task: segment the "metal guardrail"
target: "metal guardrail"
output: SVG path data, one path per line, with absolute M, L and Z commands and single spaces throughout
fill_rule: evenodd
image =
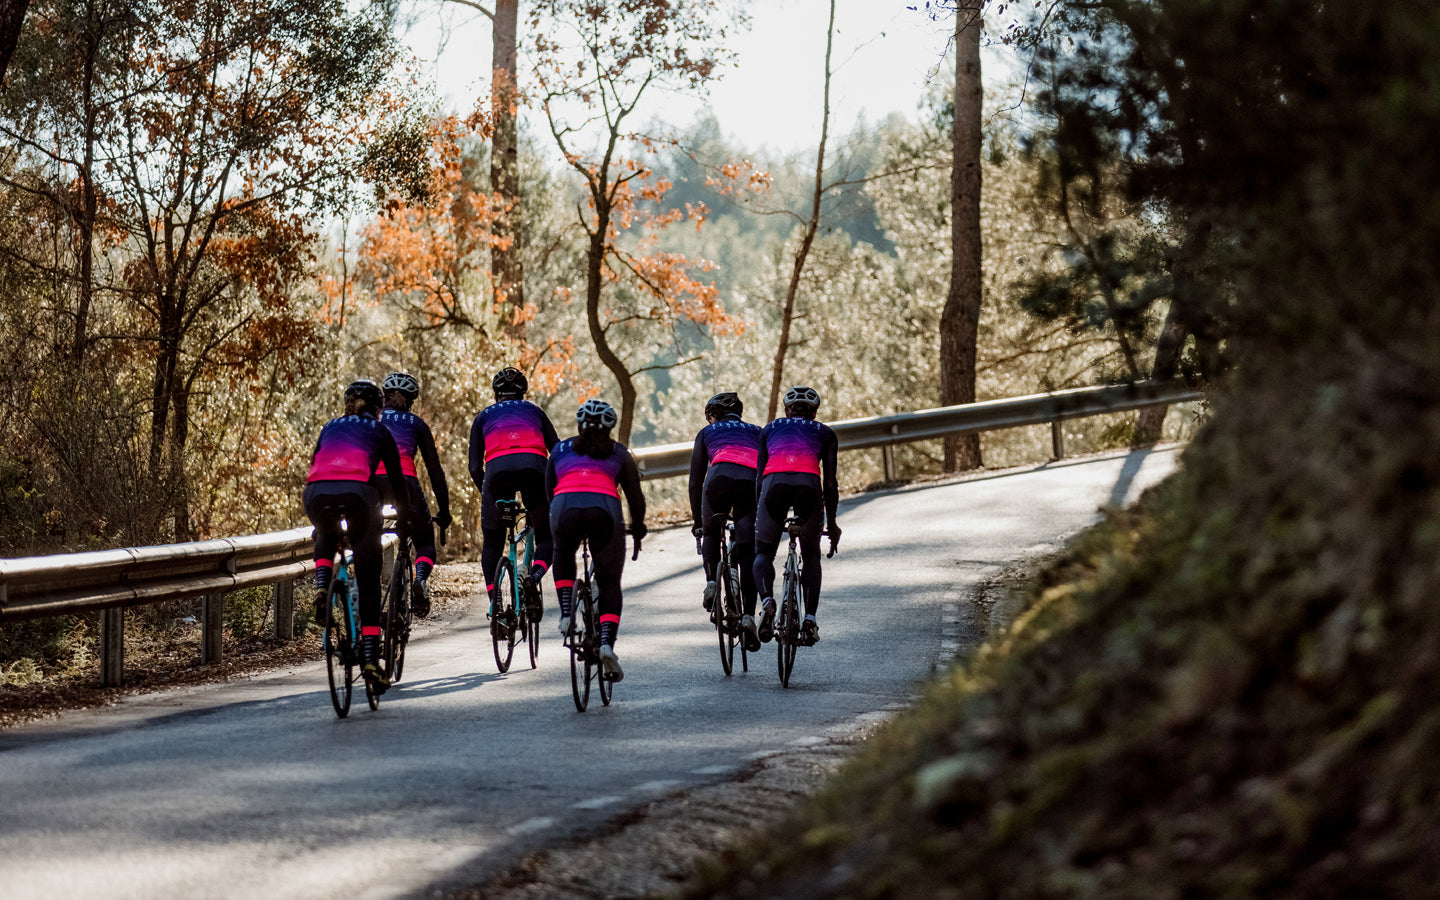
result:
M 293 621 L 293 581 L 314 569 L 310 526 L 280 532 L 190 543 L 16 559 L 0 559 L 0 624 L 101 609 L 101 680 L 108 685 L 119 685 L 123 660 L 123 612 L 125 607 L 202 596 L 202 661 L 215 662 L 221 658 L 224 592 L 257 585 L 274 585 L 277 635 L 290 638 Z M 845 451 L 881 446 L 886 480 L 895 480 L 893 445 L 949 435 L 1051 423 L 1055 458 L 1064 457 L 1061 420 L 1201 399 L 1202 394 L 1181 384 L 1147 382 L 1078 389 L 913 412 L 828 423 Z M 693 444 L 684 442 L 634 450 L 643 479 L 652 480 L 687 475 Z M 387 548 L 393 545 L 394 535 L 386 535 Z
M 1064 457 L 1063 436 L 1057 424 L 1066 419 L 1132 410 L 1155 405 L 1202 400 L 1203 393 L 1180 383 L 1142 382 L 1075 389 L 883 416 L 838 421 L 827 423 L 836 434 L 840 451 L 882 447 L 887 481 L 895 478 L 893 455 L 889 450 L 893 445 L 954 435 L 1029 425 L 1051 424 L 1054 457 Z M 642 478 L 651 480 L 688 475 L 693 443 L 689 441 L 634 450 Z

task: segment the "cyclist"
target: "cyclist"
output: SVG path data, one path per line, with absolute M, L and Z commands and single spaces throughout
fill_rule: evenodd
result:
M 714 519 L 720 515 L 728 515 L 734 520 L 736 538 L 732 562 L 739 567 L 744 609 L 743 625 L 747 650 L 754 653 L 760 646 L 754 615 L 757 599 L 753 570 L 756 490 L 756 469 L 761 431 L 758 426 L 742 421 L 743 403 L 736 392 L 722 392 L 706 401 L 704 412 L 708 425 L 696 435 L 688 482 L 693 534 L 703 536 L 702 555 L 706 582 L 701 603 L 706 611 L 712 611 L 717 593 L 717 573 L 723 529 Z
M 415 549 L 414 578 L 411 590 L 411 608 L 416 616 L 423 618 L 429 615 L 431 602 L 428 580 L 436 557 L 435 536 L 429 509 L 414 466 L 417 449 L 424 461 L 438 509 L 434 522 L 444 531 L 451 523 L 447 481 L 439 461 L 432 433 L 427 423 L 410 409 L 419 395 L 419 381 L 409 374 L 396 372 L 388 375 L 382 385 L 385 406 L 379 417 L 395 439 L 400 455 L 401 471 L 408 489 L 410 518 L 408 528 Z
M 619 487 L 625 492 L 637 554 L 647 530 L 644 521 L 646 503 L 640 487 L 638 467 L 626 447 L 610 437 L 618 418 L 612 405 L 594 398 L 577 409 L 578 436 L 559 442 L 550 454 L 546 474 L 546 492 L 551 498 L 550 517 L 555 533 L 554 579 L 561 611 L 560 634 L 568 633 L 572 607 L 574 581 L 577 573 L 576 554 L 583 539 L 589 539 L 600 617 L 600 659 L 604 672 L 618 682 L 624 675 L 614 649 L 622 607 L 621 578 L 625 557 L 624 522 L 621 513 Z
M 344 518 L 353 551 L 354 568 L 358 591 L 361 634 L 360 649 L 363 675 L 377 693 L 383 693 L 390 686 L 380 667 L 382 537 L 383 523 L 380 492 L 372 480 L 383 462 L 402 524 L 409 521 L 409 494 L 401 474 L 400 456 L 393 436 L 377 419 L 383 400 L 380 387 L 368 380 L 357 380 L 345 388 L 345 414 L 329 421 L 321 431 L 314 450 L 303 498 L 305 510 L 315 528 L 316 593 L 314 601 L 317 622 L 324 622 L 326 596 L 341 535 L 340 518 Z M 327 511 L 337 508 L 344 512 L 339 516 Z
M 774 559 L 788 510 L 805 522 L 800 539 L 803 565 L 802 592 L 806 612 L 799 633 L 800 643 L 811 646 L 819 640 L 816 616 L 821 585 L 820 536 L 827 520 L 832 553 L 842 534 L 837 522 L 838 486 L 836 474 L 837 439 L 832 429 L 814 420 L 820 402 L 818 392 L 804 385 L 789 388 L 783 398 L 785 417 L 770 422 L 762 432 L 756 470 L 760 472 L 757 497 L 754 577 L 762 599 L 763 611 L 757 634 L 762 642 L 771 640 L 776 607 L 773 597 Z
M 545 484 L 545 468 L 548 455 L 558 442 L 557 432 L 542 408 L 524 399 L 529 380 L 517 368 L 500 368 L 491 382 L 496 402 L 478 413 L 471 428 L 469 447 L 469 472 L 481 492 L 482 572 L 491 601 L 499 601 L 495 577 L 505 545 L 505 529 L 500 520 L 495 500 L 512 498 L 519 492 L 535 536 L 535 557 L 530 572 L 521 574 L 521 587 L 530 614 L 537 622 L 544 613 L 539 600 L 538 586 L 553 558 L 553 542 Z

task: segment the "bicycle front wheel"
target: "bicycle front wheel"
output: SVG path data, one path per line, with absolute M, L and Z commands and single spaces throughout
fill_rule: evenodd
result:
M 499 672 L 508 673 L 513 654 L 518 626 L 516 615 L 516 602 L 518 598 L 518 592 L 513 563 L 506 557 L 501 559 L 497 572 L 495 586 L 499 595 L 493 606 L 490 626 L 494 656 Z
M 354 673 L 353 654 L 354 643 L 349 632 L 349 622 L 345 584 L 335 577 L 331 583 L 326 599 L 324 623 L 324 646 L 329 687 L 333 707 L 338 717 L 347 717 L 350 706 Z
M 384 601 L 382 620 L 384 624 L 383 657 L 383 668 L 392 685 L 400 680 L 403 669 L 405 649 L 408 642 L 410 620 L 409 593 L 412 582 L 408 554 L 396 557 Z

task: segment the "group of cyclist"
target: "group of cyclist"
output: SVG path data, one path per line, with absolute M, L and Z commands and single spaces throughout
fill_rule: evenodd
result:
M 495 400 L 474 418 L 469 440 L 469 472 L 481 492 L 482 572 L 492 603 L 506 531 L 495 502 L 520 496 L 535 536 L 534 562 L 520 583 L 530 616 L 538 621 L 543 613 L 539 583 L 550 572 L 560 608 L 560 633 L 568 633 L 580 544 L 588 539 L 598 596 L 601 668 L 614 681 L 624 676 L 615 647 L 621 617 L 625 522 L 620 502 L 623 491 L 637 553 L 646 532 L 646 506 L 635 458 L 611 433 L 618 420 L 615 408 L 600 399 L 587 400 L 576 412 L 576 436 L 561 440 L 544 410 L 524 398 L 529 384 L 520 370 L 506 366 L 491 381 Z M 706 426 L 696 437 L 689 484 L 694 534 L 702 540 L 705 577 L 703 607 L 713 613 L 720 546 L 726 516 L 735 521 L 736 544 L 731 558 L 741 572 L 744 640 L 752 652 L 773 637 L 775 556 L 788 512 L 805 521 L 801 538 L 805 613 L 799 639 L 809 645 L 820 639 L 816 619 L 821 580 L 820 537 L 828 531 L 833 549 L 839 538 L 835 434 L 815 419 L 820 397 L 810 387 L 793 387 L 784 396 L 785 415 L 762 428 L 742 420 L 743 403 L 733 391 L 715 395 L 705 405 Z M 443 530 L 451 524 L 448 487 L 428 424 L 411 410 L 421 391 L 417 378 L 397 371 L 380 384 L 360 379 L 344 389 L 344 413 L 323 426 L 313 452 L 303 500 L 314 529 L 316 618 L 321 621 L 343 525 L 351 543 L 358 594 L 361 672 L 374 692 L 383 693 L 389 686 L 380 659 L 381 637 L 382 503 L 396 507 L 398 531 L 415 547 L 415 574 L 409 602 L 417 618 L 430 614 L 429 578 L 436 556 L 434 523 Z M 438 511 L 433 520 L 416 472 L 416 453 L 425 461 Z

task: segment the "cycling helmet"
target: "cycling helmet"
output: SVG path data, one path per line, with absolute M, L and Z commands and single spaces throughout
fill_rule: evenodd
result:
M 741 415 L 743 411 L 743 403 L 736 392 L 723 392 L 715 395 L 706 402 L 704 412 L 707 418 L 720 419 L 728 415 Z
M 370 380 L 361 379 L 353 382 L 346 387 L 344 394 L 344 398 L 347 403 L 354 399 L 363 399 L 370 408 L 378 410 L 383 404 L 383 395 L 380 387 Z
M 417 399 L 420 390 L 418 380 L 409 374 L 396 372 L 388 375 L 382 385 L 383 393 L 388 394 L 393 391 L 399 391 L 411 402 Z
M 492 381 L 492 387 L 496 396 L 508 395 L 523 396 L 528 389 L 528 381 L 525 375 L 519 370 L 513 367 L 505 367 L 497 372 Z
M 582 430 L 589 428 L 598 428 L 608 430 L 614 427 L 618 421 L 618 417 L 614 408 L 605 401 L 597 399 L 591 399 L 582 404 L 577 411 L 576 418 L 578 427 Z
M 787 390 L 783 399 L 783 406 L 788 411 L 794 409 L 798 411 L 807 410 L 813 415 L 818 409 L 820 402 L 819 394 L 812 388 L 805 386 L 796 386 Z

